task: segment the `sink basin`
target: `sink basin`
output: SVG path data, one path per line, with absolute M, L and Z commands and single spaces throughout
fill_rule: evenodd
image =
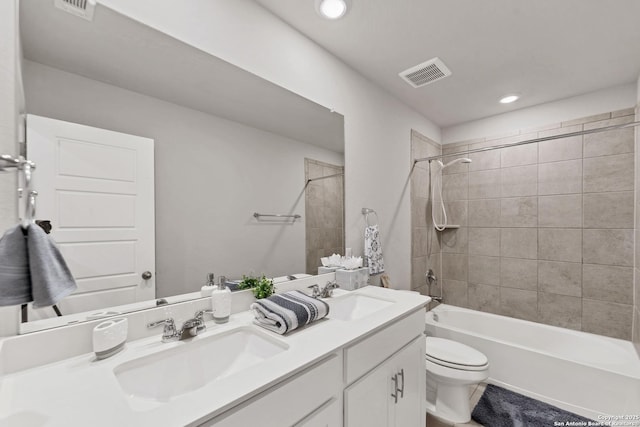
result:
M 393 302 L 358 294 L 350 294 L 326 300 L 330 307 L 328 318 L 345 321 L 358 319 L 372 314 L 393 304 Z
M 135 409 L 148 409 L 200 388 L 213 382 L 230 376 L 285 351 L 289 346 L 248 326 L 201 339 L 179 342 L 178 346 L 123 363 L 114 368 L 114 373 L 122 389 L 129 398 L 137 401 L 141 399 L 150 401 L 148 405 L 138 402 Z

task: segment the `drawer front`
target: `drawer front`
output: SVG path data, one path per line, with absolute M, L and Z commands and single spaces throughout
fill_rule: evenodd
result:
M 341 367 L 341 358 L 337 355 L 332 355 L 330 358 L 313 367 L 245 402 L 213 419 L 201 424 L 203 426 L 234 427 L 258 425 L 262 427 L 276 427 L 291 426 L 308 416 L 319 408 L 322 404 L 338 394 L 342 376 Z
M 342 407 L 340 401 L 336 396 L 328 401 L 302 421 L 294 425 L 294 427 L 342 427 Z
M 347 348 L 344 353 L 345 355 L 345 378 L 348 385 L 381 363 L 407 344 L 419 336 L 423 335 L 425 324 L 424 310 L 420 309 L 415 312 L 380 331 Z

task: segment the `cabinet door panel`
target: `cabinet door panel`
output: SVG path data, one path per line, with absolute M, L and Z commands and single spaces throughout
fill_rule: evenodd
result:
M 383 364 L 349 387 L 345 392 L 345 427 L 387 427 L 391 425 L 390 410 L 390 395 L 393 391 L 392 382 L 390 375 L 390 369 L 387 364 Z
M 307 418 L 294 426 L 295 427 L 342 427 L 342 408 L 340 402 L 340 400 L 334 397 L 323 405 Z
M 393 371 L 392 375 L 404 372 L 404 381 L 399 378 L 399 388 L 403 388 L 404 391 L 402 395 L 394 406 L 393 411 L 394 423 L 389 425 L 394 425 L 398 427 L 413 427 L 424 426 L 425 419 L 424 404 L 426 383 L 425 356 L 425 342 L 424 338 L 420 338 L 399 352 L 392 360 Z

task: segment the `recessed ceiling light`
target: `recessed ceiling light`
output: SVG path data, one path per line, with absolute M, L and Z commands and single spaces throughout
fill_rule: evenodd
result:
M 513 95 L 508 95 L 500 99 L 499 103 L 507 104 L 512 103 L 519 99 L 519 95 L 511 94 Z
M 338 19 L 345 15 L 348 9 L 346 0 L 316 0 L 315 3 L 316 10 L 322 17 L 333 20 Z

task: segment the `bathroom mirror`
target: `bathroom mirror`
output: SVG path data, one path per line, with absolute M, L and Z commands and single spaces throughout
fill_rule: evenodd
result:
M 315 273 L 320 257 L 344 249 L 344 118 L 339 114 L 165 34 L 145 26 L 98 4 L 92 20 L 86 20 L 55 8 L 52 1 L 22 0 L 20 15 L 24 60 L 23 75 L 28 114 L 154 139 L 155 233 L 155 268 L 151 276 L 156 288 L 153 300 L 136 301 L 136 288 L 141 282 L 139 271 L 129 285 L 129 296 L 83 282 L 75 296 L 92 294 L 82 311 L 64 302 L 59 303 L 63 316 L 31 310 L 28 322 L 21 325 L 22 333 L 94 318 L 93 313 L 154 308 L 159 297 L 171 302 L 197 297 L 209 271 L 236 280 L 247 274 L 274 277 Z M 254 213 L 300 215 L 299 219 L 272 217 L 253 217 Z M 100 254 L 91 257 L 99 262 Z

